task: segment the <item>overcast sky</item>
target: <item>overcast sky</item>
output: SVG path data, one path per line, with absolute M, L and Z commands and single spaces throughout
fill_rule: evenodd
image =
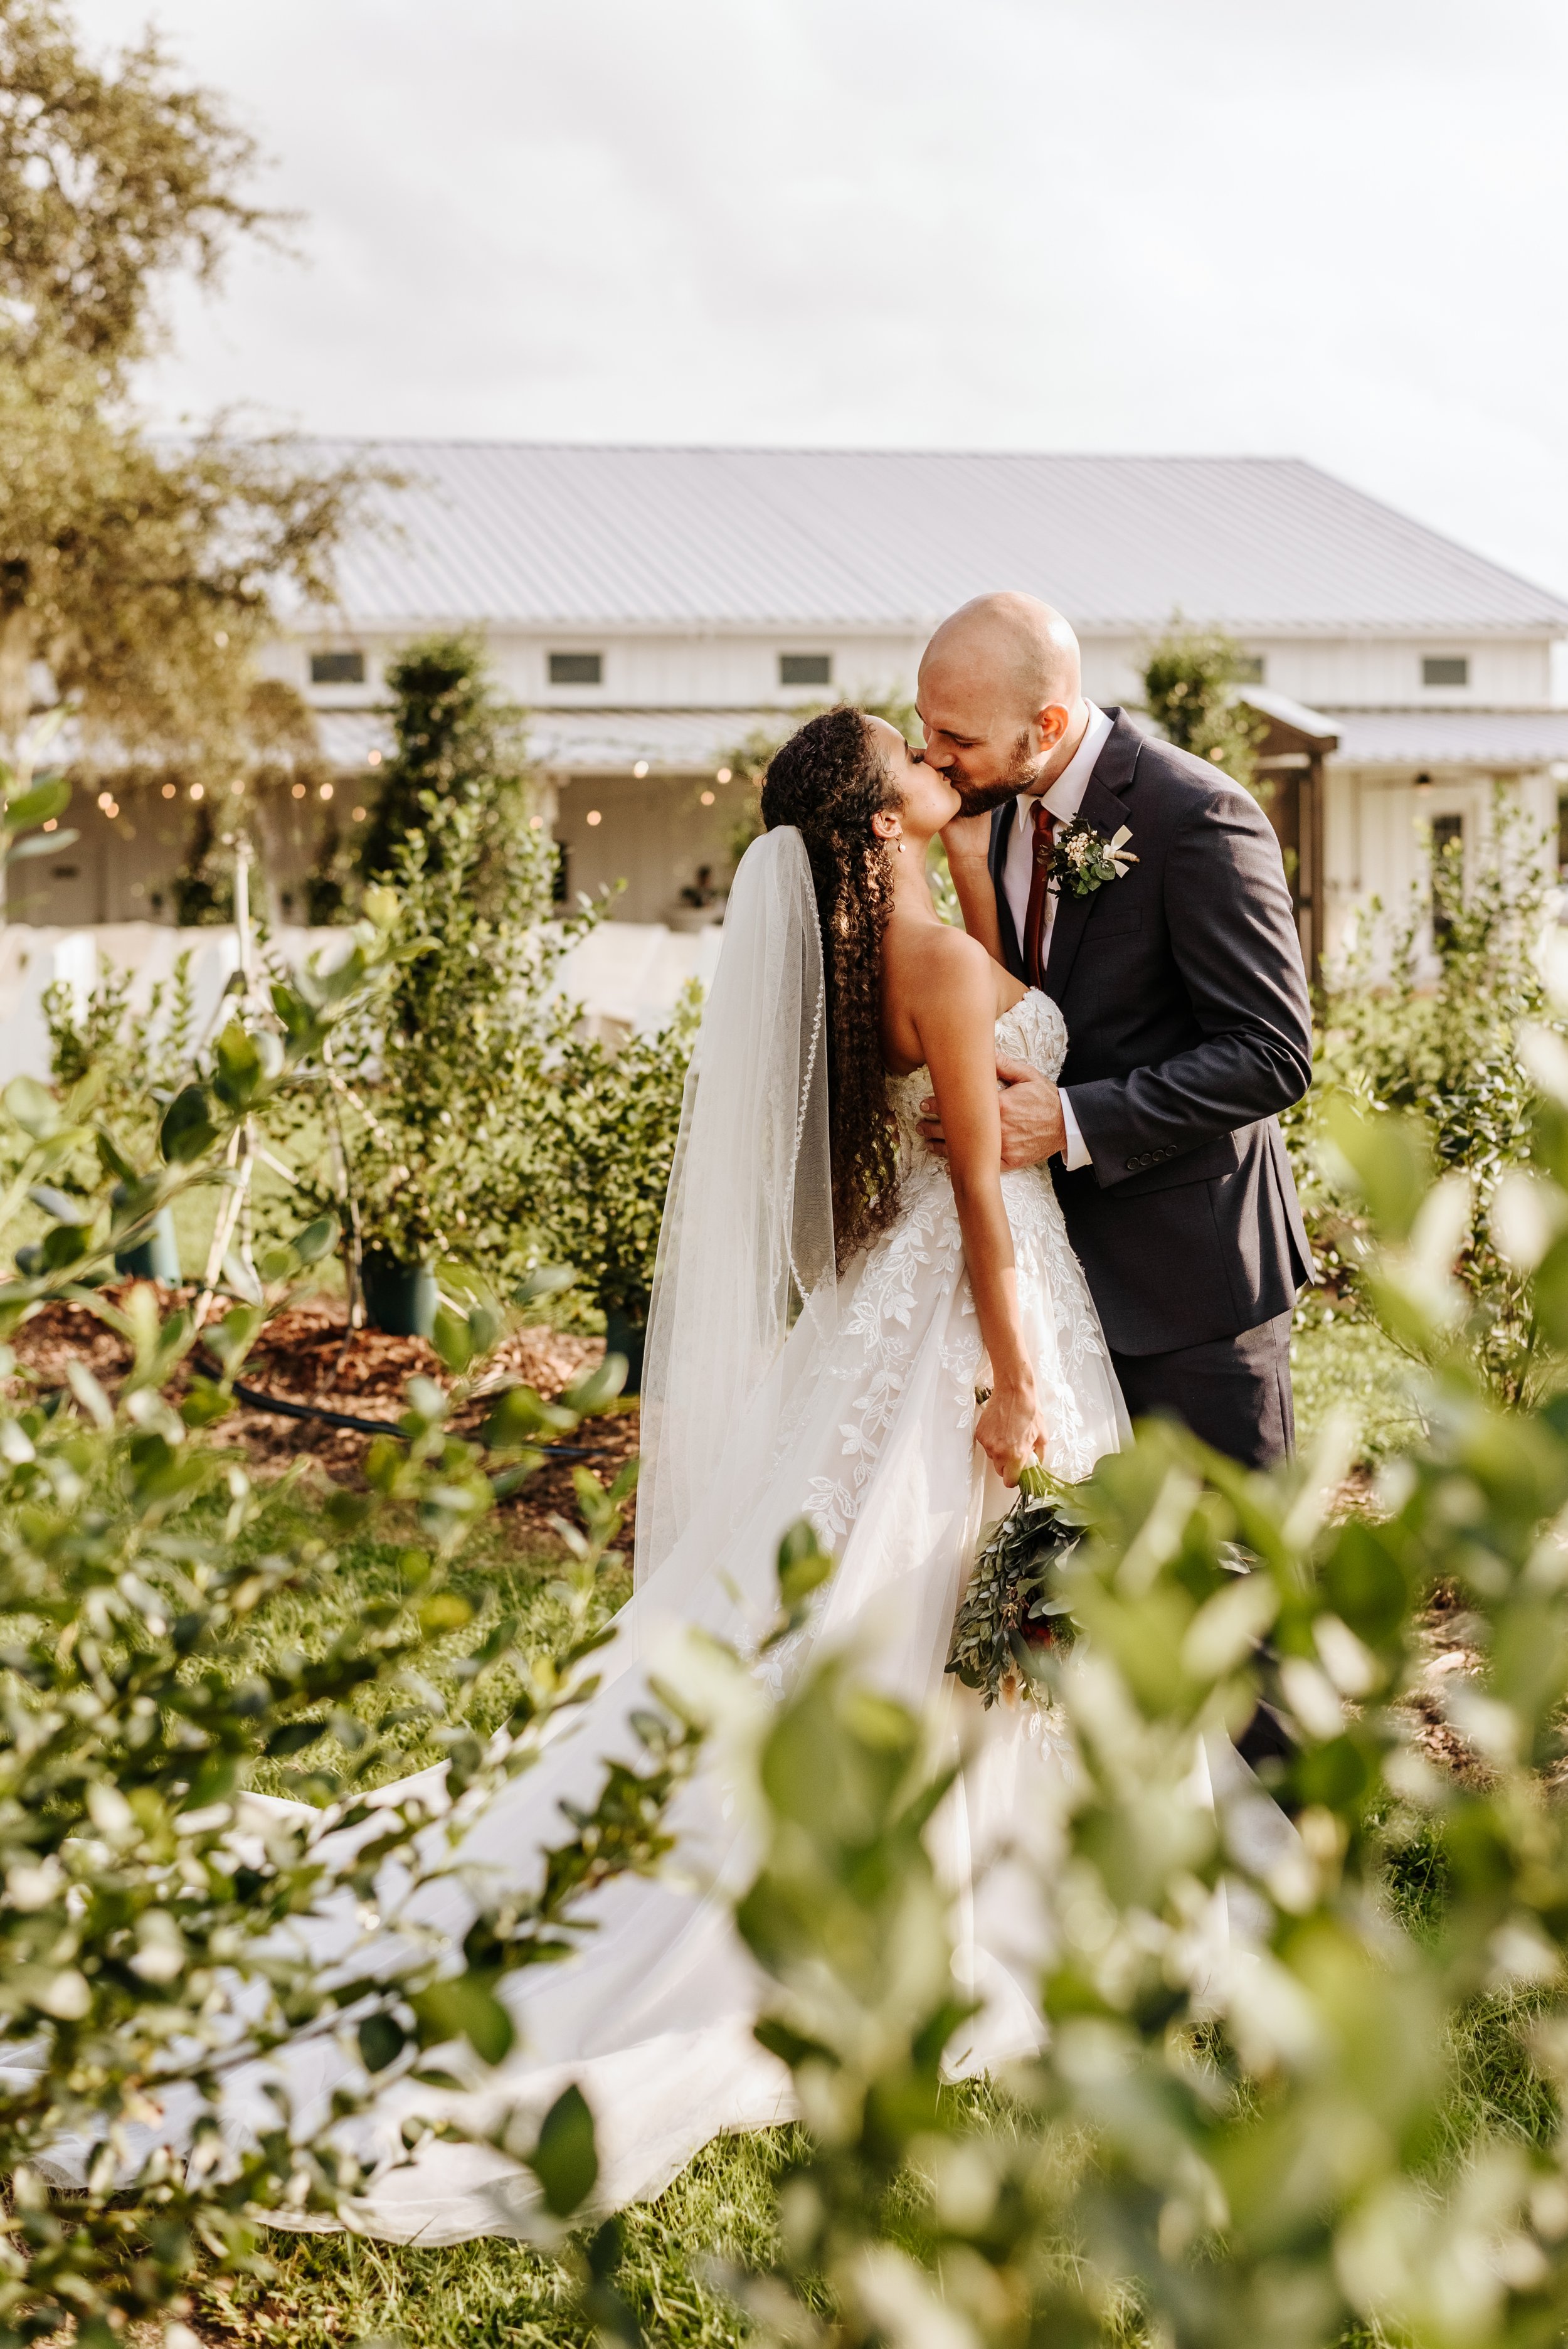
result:
M 242 401 L 266 421 L 363 435 L 1303 454 L 1558 590 L 1568 591 L 1568 310 L 1563 285 L 1568 199 L 1568 10 L 1554 0 L 76 0 L 78 21 L 94 44 L 124 41 L 152 16 L 198 78 L 223 90 L 271 159 L 265 198 L 302 212 L 301 262 L 241 257 L 219 299 L 174 302 L 177 349 L 145 385 L 161 419 Z

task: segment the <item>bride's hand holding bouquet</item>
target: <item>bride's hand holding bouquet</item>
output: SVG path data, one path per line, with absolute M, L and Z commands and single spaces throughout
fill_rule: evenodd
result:
M 1017 1486 L 1021 1468 L 1045 1457 L 1047 1429 L 1037 1397 L 1032 1368 L 1026 1361 L 1006 1377 L 998 1376 L 985 1399 L 976 1424 L 975 1440 L 1006 1485 Z

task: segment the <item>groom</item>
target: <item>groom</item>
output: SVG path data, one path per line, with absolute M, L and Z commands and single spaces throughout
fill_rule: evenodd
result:
M 1059 1090 L 1025 1064 L 999 1058 L 1005 1167 L 1049 1162 L 1071 1241 L 1084 1267 L 1131 1416 L 1172 1413 L 1218 1450 L 1249 1465 L 1265 1465 L 1290 1452 L 1294 1432 L 1288 1349 L 1294 1296 L 1313 1265 L 1276 1113 L 1304 1095 L 1312 1075 L 1309 994 L 1276 834 L 1254 800 L 1214 768 L 1084 698 L 1077 638 L 1062 616 L 1027 595 L 1000 593 L 971 601 L 939 627 L 922 659 L 917 698 L 929 762 L 949 776 L 965 809 L 945 837 L 965 925 L 1019 978 L 1052 995 L 1065 1016 L 1069 1041 Z M 1130 862 L 1082 895 L 1059 880 L 1068 854 L 1055 842 L 1069 823 L 1109 842 L 1125 827 Z M 934 1115 L 923 1130 L 941 1144 Z

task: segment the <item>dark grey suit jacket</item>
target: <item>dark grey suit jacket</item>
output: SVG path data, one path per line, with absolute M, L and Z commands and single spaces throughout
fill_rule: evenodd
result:
M 1114 723 L 1084 794 L 1080 815 L 1108 835 L 1127 824 L 1137 864 L 1086 898 L 1063 893 L 1057 905 L 1044 982 L 1066 1017 L 1069 1045 L 1061 1077 L 1093 1164 L 1070 1174 L 1050 1162 L 1068 1229 L 1113 1350 L 1136 1355 L 1163 1352 L 1240 1333 L 1284 1311 L 1312 1271 L 1310 1252 L 1276 1112 L 1305 1094 L 1312 1076 L 1310 999 L 1277 836 L 1254 800 L 1208 764 L 1140 732 L 1120 710 L 1109 711 Z M 1022 957 L 1001 876 L 1017 802 L 1010 800 L 993 814 L 989 858 L 1006 966 L 1022 978 Z

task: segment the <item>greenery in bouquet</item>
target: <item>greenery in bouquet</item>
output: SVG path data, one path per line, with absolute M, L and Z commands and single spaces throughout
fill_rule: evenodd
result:
M 1074 1628 L 1062 1578 L 1078 1547 L 1086 1521 L 1071 1490 L 1037 1465 L 1026 1465 L 1020 1475 L 1018 1497 L 983 1546 L 955 1617 L 946 1670 L 981 1695 L 987 1709 L 1004 1695 L 1034 1695 L 1041 1687 L 1032 1651 L 1071 1641 Z

